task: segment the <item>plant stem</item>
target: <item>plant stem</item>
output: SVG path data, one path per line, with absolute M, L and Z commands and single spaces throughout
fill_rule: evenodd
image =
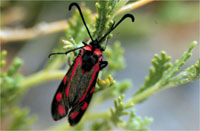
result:
M 58 21 L 49 23 L 40 23 L 35 26 L 35 27 L 24 29 L 1 29 L 0 34 L 0 40 L 2 41 L 1 43 L 13 42 L 18 41 L 23 41 L 31 39 L 38 37 L 42 35 L 45 35 L 54 33 L 62 31 L 64 31 L 69 28 L 68 23 L 66 20 L 60 20 L 62 21 Z
M 139 103 L 146 99 L 150 96 L 157 92 L 160 88 L 160 84 L 158 83 L 152 87 L 149 88 L 142 92 L 138 94 L 133 96 L 129 101 L 135 103 L 133 104 Z
M 105 112 L 95 113 L 91 113 L 93 114 L 89 113 L 87 114 L 86 117 L 83 118 L 83 121 L 90 121 L 101 118 L 106 119 L 110 117 L 110 112 L 106 111 Z
M 118 14 L 124 13 L 132 10 L 142 6 L 151 2 L 155 0 L 139 0 L 135 2 L 133 2 L 127 5 L 120 9 L 117 13 Z
M 66 72 L 67 71 L 55 70 L 53 71 L 42 71 L 32 75 L 26 78 L 19 84 L 22 89 L 26 89 L 32 86 L 38 85 L 39 84 L 43 82 L 49 81 L 51 80 L 62 79 Z
M 149 97 L 161 90 L 172 87 L 175 87 L 175 84 L 171 83 L 170 83 L 165 86 L 161 85 L 161 82 L 158 82 L 158 83 L 151 87 L 150 87 L 144 91 L 140 93 L 133 96 L 127 103 L 127 104 L 131 102 L 133 102 L 135 104 L 140 103 Z

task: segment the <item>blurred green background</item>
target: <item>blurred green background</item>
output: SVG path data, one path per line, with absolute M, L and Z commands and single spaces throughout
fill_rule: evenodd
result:
M 125 52 L 126 68 L 117 73 L 114 78 L 117 80 L 128 79 L 132 80 L 132 87 L 126 94 L 125 98 L 129 97 L 144 83 L 144 79 L 148 74 L 148 69 L 151 65 L 151 60 L 156 52 L 159 54 L 162 50 L 166 51 L 168 55 L 172 56 L 172 60 L 178 59 L 187 48 L 191 42 L 195 40 L 199 42 L 199 30 L 200 10 L 198 1 L 156 1 L 127 13 L 132 13 L 135 17 L 135 22 L 125 21 L 113 32 L 113 38 L 109 40 L 108 44 L 112 46 L 113 41 L 119 40 L 122 44 L 122 47 L 125 48 Z M 154 118 L 154 122 L 150 126 L 151 130 L 199 130 L 199 81 L 194 82 L 182 85 L 175 88 L 165 90 L 156 94 L 143 103 L 135 106 L 138 114 L 142 116 L 150 116 Z M 10 28 L 30 28 L 41 22 L 52 22 L 69 18 L 73 15 L 73 12 L 68 11 L 68 6 L 71 1 L 21 1 L 12 0 L 8 1 L 1 1 L 1 29 Z M 16 55 L 24 60 L 24 64 L 21 70 L 22 74 L 27 75 L 37 72 L 42 69 L 49 59 L 47 57 L 49 53 L 51 53 L 53 48 L 57 47 L 61 37 L 66 33 L 63 32 L 38 37 L 27 41 L 7 43 L 1 43 L 1 50 L 4 49 L 8 51 L 8 56 L 6 57 L 8 65 Z M 30 108 L 31 114 L 35 114 L 39 116 L 33 126 L 33 129 L 46 129 L 50 126 L 58 124 L 60 122 L 54 122 L 51 117 L 50 108 L 52 99 L 60 81 L 51 81 L 53 82 L 44 83 L 28 90 L 20 102 L 20 106 Z M 192 58 L 188 60 L 185 66 L 186 67 L 195 63 L 199 56 L 199 44 L 198 47 L 194 49 Z M 95 1 L 86 1 L 88 2 L 83 2 L 87 8 L 91 9 L 94 14 L 96 12 L 95 5 Z M 106 103 L 100 107 L 98 106 L 97 111 L 109 108 L 107 103 Z M 2 121 L 1 123 L 1 127 L 6 127 L 6 122 Z M 117 21 L 123 14 L 115 17 Z M 108 101 L 109 105 L 113 105 L 113 103 Z M 61 120 L 66 122 L 68 120 Z

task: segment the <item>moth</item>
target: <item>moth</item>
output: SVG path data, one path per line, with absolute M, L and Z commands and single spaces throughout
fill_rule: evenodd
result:
M 65 55 L 76 50 L 80 50 L 72 65 L 71 66 L 61 82 L 56 92 L 52 102 L 51 110 L 52 116 L 54 120 L 58 120 L 66 116 L 68 117 L 69 124 L 72 126 L 76 125 L 81 119 L 83 115 L 87 109 L 92 97 L 93 93 L 95 89 L 96 80 L 97 80 L 99 72 L 100 71 L 108 65 L 108 62 L 103 60 L 103 57 L 102 52 L 106 50 L 100 46 L 100 43 L 105 40 L 108 35 L 121 23 L 124 19 L 129 18 L 133 21 L 134 21 L 134 16 L 130 14 L 127 14 L 122 17 L 117 23 L 112 25 L 108 32 L 104 34 L 102 38 L 94 40 L 91 35 L 85 21 L 81 10 L 78 4 L 76 3 L 71 3 L 69 7 L 69 10 L 71 10 L 73 6 L 77 7 L 85 27 L 91 40 L 92 41 L 88 44 L 83 41 L 83 46 L 69 50 L 63 53 L 53 53 L 49 54 L 49 57 L 53 55 L 60 54 L 65 54 Z M 107 41 L 106 44 L 107 46 Z

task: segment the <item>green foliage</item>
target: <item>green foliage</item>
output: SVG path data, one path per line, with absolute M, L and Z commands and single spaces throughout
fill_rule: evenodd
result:
M 126 124 L 123 125 L 124 129 L 131 130 L 140 130 L 144 131 L 148 130 L 147 126 L 153 121 L 153 119 L 148 117 L 146 117 L 142 120 L 140 117 L 136 117 L 135 110 L 132 110 L 130 113 L 128 121 L 127 120 Z
M 113 21 L 112 20 L 118 10 L 125 5 L 128 1 L 129 0 L 120 0 L 116 1 L 116 0 L 103 1 L 99 0 L 96 4 L 97 11 L 98 15 L 96 19 L 95 30 L 93 34 L 93 37 L 96 39 L 101 38 L 109 29 L 113 23 Z
M 16 103 L 19 98 L 19 97 L 21 93 L 18 83 L 23 79 L 23 75 L 22 77 L 19 73 L 18 75 L 17 72 L 22 64 L 22 62 L 19 58 L 15 58 L 13 62 L 8 69 L 7 72 L 2 72 L 1 75 L 0 79 L 1 79 L 0 83 L 1 91 L 0 89 L 1 101 L 1 106 L 2 104 L 1 113 L 1 118 L 4 118 L 4 116 L 8 115 L 10 111 L 10 107 Z M 5 58 L 6 54 L 7 54 L 6 51 L 2 51 L 1 54 L 1 63 L 3 63 L 1 67 L 1 71 L 5 64 L 6 62 L 4 58 Z
M 29 110 L 27 108 L 23 109 L 21 109 L 17 107 L 16 107 L 12 110 L 13 112 L 12 111 L 13 117 L 13 119 L 10 126 L 9 130 L 23 130 L 21 129 L 26 130 L 30 129 L 28 130 L 32 129 L 30 128 L 32 124 L 35 120 L 37 118 L 34 116 L 30 117 L 26 117 L 29 115 Z
M 199 80 L 200 78 L 200 59 L 198 59 L 196 63 L 193 65 L 185 69 L 178 74 L 173 78 L 170 80 L 170 83 L 174 85 L 182 84 L 196 80 Z
M 116 97 L 120 95 L 125 93 L 125 90 L 126 92 L 129 87 L 130 89 L 130 81 L 129 80 L 125 80 L 121 82 L 117 82 L 111 86 L 110 87 L 109 89 L 107 86 L 107 90 L 105 90 L 101 98 L 101 99 L 106 100 L 111 98 Z
M 180 59 L 179 60 L 175 60 L 177 61 L 164 73 L 164 77 L 160 80 L 162 86 L 166 86 L 169 82 L 170 84 L 171 79 L 180 69 L 182 67 L 192 54 L 191 53 L 192 49 L 197 45 L 197 43 L 195 40 L 190 46 L 188 50 L 185 52 L 184 53 Z M 197 73 L 196 75 L 198 75 Z M 195 75 L 194 77 L 196 77 Z
M 9 127 L 5 127 L 11 129 L 29 129 L 31 124 L 33 123 L 34 119 L 33 117 L 28 116 L 29 114 L 27 113 L 29 113 L 27 109 L 20 109 L 17 105 L 18 102 L 22 95 L 23 95 L 24 91 L 21 87 L 20 89 L 20 85 L 19 83 L 24 80 L 24 78 L 20 73 L 19 75 L 18 71 L 22 64 L 23 63 L 21 59 L 17 58 L 14 59 L 12 63 L 9 67 L 6 72 L 2 72 L 3 67 L 6 65 L 5 57 L 7 53 L 5 50 L 3 50 L 0 55 L 1 70 L 0 83 L 0 93 L 1 99 L 0 103 L 1 107 L 1 118 L 0 116 L 1 121 L 3 121 L 9 119 Z
M 124 99 L 124 95 L 121 96 L 119 96 L 117 100 L 114 101 L 115 110 L 114 110 L 111 108 L 110 112 L 111 110 L 111 120 L 116 127 L 118 124 L 122 124 L 123 122 L 124 121 L 120 120 L 120 117 L 124 115 L 128 115 L 130 113 L 124 110 L 132 107 L 133 107 L 133 103 L 129 104 L 131 105 L 125 106 L 122 101 Z
M 147 127 L 152 120 L 152 118 L 145 117 L 143 121 L 138 115 L 137 117 L 134 110 L 128 111 L 126 110 L 131 108 L 135 105 L 132 103 L 123 103 L 124 95 L 120 96 L 114 100 L 114 109 L 112 108 L 111 107 L 109 115 L 110 114 L 107 118 L 100 121 L 98 121 L 94 122 L 91 126 L 91 130 L 111 130 L 113 125 L 117 128 L 127 129 L 131 130 L 135 129 L 136 130 L 147 130 Z M 129 118 L 127 121 L 121 120 L 122 115 L 123 116 L 129 116 Z
M 149 76 L 145 78 L 145 83 L 136 94 L 140 93 L 147 89 L 149 87 L 153 86 L 157 82 L 163 77 L 164 73 L 167 69 L 171 67 L 171 64 L 169 62 L 171 58 L 172 57 L 168 57 L 164 51 L 162 52 L 161 53 L 161 57 L 159 58 L 157 54 L 155 55 L 153 61 L 152 59 L 153 68 L 152 66 L 149 70 Z
M 109 62 L 109 64 L 107 68 L 106 72 L 103 72 L 103 77 L 107 77 L 109 73 L 110 74 L 113 74 L 118 71 L 124 68 L 125 68 L 125 62 L 123 56 L 124 50 L 120 43 L 121 42 L 115 42 L 112 48 L 109 46 L 107 47 L 105 52 L 104 53 L 106 57 Z
M 97 121 L 92 124 L 90 128 L 90 130 L 100 131 L 105 130 L 110 130 L 113 128 L 109 125 L 109 121 L 108 120 L 105 120 L 101 121 Z
M 109 11 L 113 8 L 112 7 L 108 5 L 109 1 L 99 1 L 99 3 L 96 3 L 96 5 L 98 16 L 96 19 L 96 24 L 95 29 L 96 29 L 93 34 L 93 37 L 96 39 L 101 38 L 105 32 L 109 29 L 109 26 L 107 26 L 108 23 L 111 16 L 110 16 L 108 12 L 111 12 Z
M 179 84 L 183 84 L 190 81 L 199 79 L 199 59 L 196 63 L 196 64 L 182 71 L 177 75 L 175 75 L 185 63 L 189 58 L 191 56 L 191 52 L 193 48 L 197 45 L 197 42 L 195 40 L 190 46 L 188 50 L 185 52 L 179 60 L 176 60 L 174 64 L 172 64 L 168 61 L 170 61 L 170 57 L 166 55 L 166 53 L 165 52 L 161 52 L 161 57 L 158 57 L 158 55 L 155 55 L 153 61 L 152 59 L 153 68 L 151 67 L 149 71 L 150 71 L 148 78 L 147 76 L 146 79 L 145 84 L 139 89 L 133 97 L 136 98 L 137 98 L 137 102 L 141 102 L 147 98 L 154 93 L 162 89 L 174 86 Z M 146 95 L 141 97 L 143 98 L 138 97 L 138 98 L 136 97 L 143 93 Z
M 114 101 L 115 109 L 112 109 L 111 107 L 111 120 L 113 124 L 117 127 L 120 126 L 122 128 L 131 130 L 135 129 L 136 130 L 147 130 L 147 126 L 152 122 L 152 118 L 145 117 L 143 121 L 139 116 L 138 117 L 135 113 L 135 110 L 127 111 L 127 109 L 131 108 L 135 105 L 131 102 L 127 103 L 123 103 L 124 95 L 120 96 Z M 129 115 L 129 119 L 126 121 L 120 119 L 121 116 L 125 116 L 123 115 Z
M 73 38 L 76 43 L 75 47 L 83 46 L 82 41 L 88 39 L 89 36 L 86 30 L 86 29 L 83 24 L 82 20 L 78 11 L 76 10 L 72 18 L 72 19 L 69 20 L 69 27 L 71 27 L 67 30 L 66 31 L 66 37 L 68 41 L 71 38 Z M 90 31 L 92 32 L 92 27 L 91 29 L 93 22 L 93 18 L 90 16 L 92 15 L 90 10 L 85 8 L 86 7 L 81 7 L 83 11 L 85 21 L 87 22 L 87 25 Z

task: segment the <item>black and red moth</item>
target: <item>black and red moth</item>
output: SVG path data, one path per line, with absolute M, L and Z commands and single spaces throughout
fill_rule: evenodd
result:
M 71 49 L 64 53 L 51 53 L 49 56 L 57 54 L 67 54 L 73 51 L 80 49 L 80 51 L 67 73 L 64 77 L 59 86 L 53 99 L 51 110 L 53 119 L 58 120 L 68 115 L 68 119 L 71 126 L 73 126 L 77 124 L 80 120 L 88 107 L 94 91 L 97 78 L 100 70 L 101 70 L 106 67 L 108 63 L 107 61 L 103 61 L 103 58 L 102 53 L 105 49 L 100 46 L 100 44 L 110 33 L 112 31 L 125 19 L 129 17 L 129 19 L 130 17 L 133 23 L 134 19 L 134 16 L 130 14 L 126 14 L 120 19 L 118 23 L 112 25 L 112 26 L 106 34 L 100 39 L 93 40 L 93 39 L 85 22 L 83 15 L 79 6 L 77 3 L 71 3 L 69 7 L 69 11 L 74 5 L 78 8 L 80 15 L 90 37 L 91 41 L 89 44 L 83 42 L 84 46 L 77 48 Z

